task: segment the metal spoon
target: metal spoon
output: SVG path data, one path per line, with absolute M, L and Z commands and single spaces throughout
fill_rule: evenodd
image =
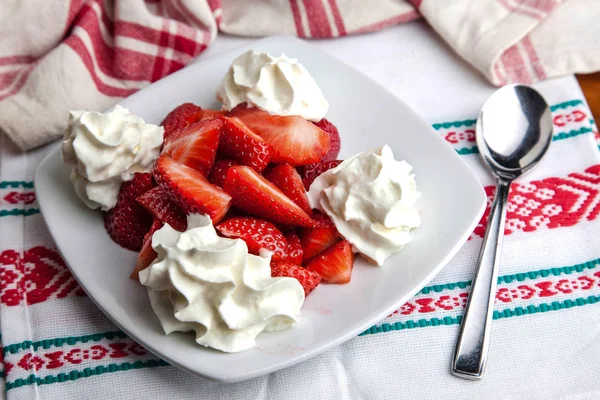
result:
M 457 376 L 469 379 L 481 379 L 485 369 L 489 344 L 500 256 L 503 241 L 507 202 L 510 185 L 514 179 L 528 172 L 537 165 L 546 152 L 552 139 L 553 123 L 551 112 L 546 102 L 538 92 L 528 86 L 518 85 L 509 85 L 498 90 L 486 101 L 478 118 L 476 128 L 476 141 L 481 155 L 496 177 L 497 187 L 477 264 L 477 272 L 473 281 L 453 359 L 452 372 Z

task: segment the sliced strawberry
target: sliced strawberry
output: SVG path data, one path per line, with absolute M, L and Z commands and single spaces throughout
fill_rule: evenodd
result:
M 320 175 L 326 171 L 333 168 L 337 167 L 343 160 L 332 160 L 327 162 L 311 164 L 299 167 L 298 166 L 298 171 L 302 179 L 305 189 L 309 190 L 310 186 L 315 179 Z
M 161 124 L 164 128 L 164 140 L 168 139 L 173 133 L 199 120 L 199 116 L 202 111 L 200 107 L 190 103 L 184 103 L 173 109 L 163 120 Z
M 143 244 L 139 254 L 137 260 L 136 264 L 130 278 L 135 280 L 139 280 L 139 272 L 144 269 L 148 267 L 154 260 L 157 256 L 157 254 L 152 247 L 152 237 L 154 233 L 164 225 L 161 221 L 155 218 L 152 224 L 150 229 L 144 237 Z
M 234 108 L 228 115 L 237 117 L 254 132 L 267 141 L 273 148 L 271 162 L 278 163 L 287 163 L 296 166 L 319 162 L 329 150 L 329 135 L 314 124 L 298 116 L 282 116 L 272 115 L 257 108 L 248 108 L 245 103 Z
M 131 181 L 126 182 L 121 186 L 115 207 L 104 214 L 104 224 L 107 231 L 110 236 L 116 243 L 125 248 L 136 251 L 140 250 L 142 246 L 144 236 L 148 231 L 152 223 L 152 215 L 143 207 L 136 202 L 136 198 L 142 195 L 153 187 L 152 175 L 148 173 L 136 173 Z
M 159 157 L 154 166 L 154 177 L 159 185 L 167 190 L 171 195 L 176 203 L 188 214 L 198 213 L 205 214 L 210 216 L 214 224 L 218 223 L 228 211 L 231 201 L 231 197 L 220 188 L 210 183 L 202 174 L 191 168 L 176 162 L 169 157 L 164 155 Z
M 215 110 L 203 108 L 201 111 L 199 120 L 210 119 L 212 119 L 217 118 L 226 114 L 226 111 L 219 110 Z
M 289 249 L 287 241 L 282 233 L 275 225 L 270 222 L 252 217 L 239 217 L 226 220 L 215 227 L 223 236 L 242 239 L 247 244 L 249 253 L 258 254 L 261 248 L 267 249 L 273 253 L 271 260 L 276 261 L 287 258 Z
M 228 171 L 231 166 L 240 165 L 236 162 L 231 160 L 220 160 L 215 163 L 211 172 L 208 177 L 209 181 L 214 184 L 222 188 Z
M 347 240 L 343 240 L 320 253 L 308 262 L 305 267 L 308 270 L 318 273 L 324 282 L 329 283 L 337 283 L 341 284 L 350 282 L 351 278 L 351 274 L 355 257 L 351 245 Z
M 303 257 L 303 251 L 301 243 L 299 238 L 297 234 L 293 231 L 286 234 L 285 233 L 285 237 L 288 243 L 288 256 L 287 261 L 293 264 L 302 265 Z
M 164 143 L 161 154 L 167 155 L 177 162 L 192 168 L 207 176 L 213 166 L 218 146 L 222 123 L 219 119 L 207 119 L 192 124 L 181 130 L 171 135 Z
M 221 141 L 219 148 L 221 154 L 238 162 L 243 165 L 247 165 L 253 168 L 258 172 L 262 172 L 271 160 L 272 152 L 272 148 L 266 141 L 251 130 L 241 121 L 237 118 L 222 117 L 223 125 Z
M 314 226 L 314 221 L 302 209 L 286 196 L 279 189 L 250 167 L 246 166 L 232 166 L 228 171 L 223 187 L 225 191 L 231 195 L 233 204 L 237 207 L 249 213 L 266 219 L 274 223 L 310 227 Z
M 329 135 L 329 150 L 322 159 L 321 162 L 324 162 L 334 160 L 338 157 L 341 146 L 341 142 L 339 133 L 337 128 L 335 125 L 325 118 L 314 124 L 317 126 Z
M 266 172 L 265 177 L 276 186 L 288 197 L 309 215 L 313 213 L 312 212 L 302 180 L 295 168 L 288 164 L 281 164 L 276 166 L 267 173 Z
M 185 231 L 187 227 L 186 215 L 182 208 L 176 204 L 169 192 L 165 188 L 158 186 L 138 197 L 137 202 L 146 208 L 156 218 L 161 222 L 169 224 L 172 228 L 181 232 Z
M 184 103 L 172 110 L 164 119 L 161 124 L 164 128 L 164 139 L 167 141 L 172 134 L 190 125 L 203 119 L 214 118 L 224 114 L 224 112 L 215 110 L 205 109 L 191 103 Z
M 302 245 L 304 261 L 308 260 L 319 253 L 328 248 L 340 240 L 338 232 L 332 220 L 327 215 L 315 210 L 313 218 L 317 224 L 314 228 L 302 228 L 299 232 L 300 241 Z
M 271 277 L 291 277 L 297 279 L 304 289 L 305 296 L 308 296 L 321 281 L 321 278 L 318 273 L 313 272 L 299 266 L 286 262 L 271 262 Z

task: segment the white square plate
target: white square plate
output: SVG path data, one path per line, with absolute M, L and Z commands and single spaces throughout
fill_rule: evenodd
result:
M 224 382 L 240 381 L 278 370 L 314 356 L 357 335 L 390 314 L 430 281 L 453 256 L 467 239 L 483 213 L 486 199 L 479 182 L 450 146 L 420 117 L 403 102 L 367 77 L 332 57 L 295 38 L 287 37 L 271 37 L 190 66 L 142 90 L 120 103 L 149 122 L 158 124 L 171 109 L 185 101 L 216 109 L 215 90 L 235 56 L 250 48 L 276 55 L 282 53 L 300 60 L 315 78 L 330 103 L 328 118 L 339 127 L 342 141 L 341 158 L 387 144 L 391 146 L 397 159 L 405 159 L 412 165 L 422 197 L 418 204 L 422 217 L 422 226 L 414 231 L 412 244 L 388 259 L 382 268 L 367 264 L 357 257 L 351 282 L 346 285 L 321 285 L 306 299 L 299 324 L 289 330 L 259 335 L 257 348 L 236 354 L 227 354 L 197 346 L 191 334 L 164 334 L 151 308 L 145 289 L 128 278 L 136 259 L 136 253 L 121 248 L 112 241 L 105 231 L 100 212 L 89 210 L 76 197 L 69 181 L 69 168 L 62 163 L 58 147 L 37 167 L 35 185 L 38 201 L 49 229 L 70 270 L 97 306 L 125 332 L 149 350 L 173 365 L 191 373 Z

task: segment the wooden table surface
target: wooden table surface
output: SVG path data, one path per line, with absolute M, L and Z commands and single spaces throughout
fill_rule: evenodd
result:
M 584 75 L 577 75 L 578 80 L 593 114 L 595 121 L 600 121 L 600 72 Z

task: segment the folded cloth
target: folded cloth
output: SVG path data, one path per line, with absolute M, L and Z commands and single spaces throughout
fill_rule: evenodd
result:
M 0 128 L 23 150 L 34 148 L 60 136 L 67 120 L 67 112 L 72 109 L 103 110 L 139 89 L 181 68 L 206 48 L 220 31 L 234 35 L 255 36 L 285 33 L 307 38 L 329 38 L 379 30 L 394 24 L 413 20 L 422 15 L 457 53 L 482 73 L 496 86 L 516 82 L 529 83 L 559 75 L 600 69 L 600 24 L 600 3 L 596 0 L 410 0 L 291 0 L 287 1 L 257 0 L 252 1 L 226 0 L 83 0 L 39 1 L 3 0 L 0 10 Z
M 597 128 L 574 77 L 567 77 L 534 84 L 552 106 L 555 133 L 547 157 L 531 172 L 512 186 L 495 309 L 492 339 L 485 379 L 475 383 L 451 376 L 450 361 L 482 238 L 485 217 L 460 251 L 433 281 L 394 313 L 359 336 L 319 356 L 283 370 L 245 382 L 233 384 L 220 384 L 186 374 L 157 358 L 116 328 L 81 290 L 60 257 L 44 223 L 35 199 L 33 173 L 42 156 L 55 148 L 55 144 L 22 154 L 4 135 L 0 135 L 0 322 L 7 399 L 205 399 L 293 400 L 406 399 L 596 399 L 600 397 L 597 363 L 600 356 L 600 240 L 600 154 L 597 149 Z M 463 159 L 481 181 L 491 201 L 494 181 L 480 160 L 474 138 L 474 118 L 493 88 L 474 75 L 420 22 L 364 36 L 315 42 L 316 46 L 353 65 L 407 101 Z M 243 40 L 220 36 L 213 45 L 214 52 L 238 45 Z M 374 51 L 370 59 L 356 59 L 356 53 Z M 351 133 L 341 131 L 342 144 Z M 428 179 L 415 170 L 417 181 Z

